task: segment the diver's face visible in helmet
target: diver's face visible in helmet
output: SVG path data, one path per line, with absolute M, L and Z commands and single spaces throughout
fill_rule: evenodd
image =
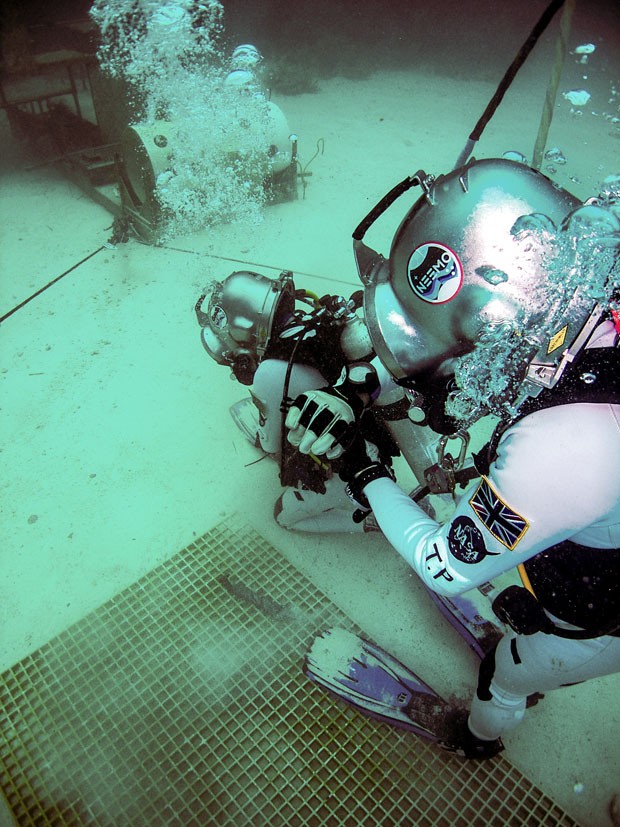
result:
M 537 295 L 544 283 L 543 255 L 546 235 L 579 203 L 572 195 L 554 186 L 547 178 L 531 169 L 510 161 L 496 159 L 475 163 L 437 179 L 428 193 L 417 201 L 396 232 L 388 263 L 381 262 L 371 275 L 365 294 L 365 314 L 375 350 L 397 382 L 405 386 L 446 387 L 446 377 L 453 373 L 457 359 L 472 351 L 482 336 L 492 330 L 519 337 L 525 310 L 537 307 Z

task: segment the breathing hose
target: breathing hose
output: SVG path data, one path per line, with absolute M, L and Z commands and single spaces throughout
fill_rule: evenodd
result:
M 564 4 L 565 0 L 553 0 L 543 13 L 502 78 L 494 94 L 470 135 L 468 140 L 455 165 L 455 169 L 464 165 L 469 158 L 476 143 L 479 139 L 486 126 L 498 107 L 520 68 L 527 58 L 542 34 L 560 7 Z

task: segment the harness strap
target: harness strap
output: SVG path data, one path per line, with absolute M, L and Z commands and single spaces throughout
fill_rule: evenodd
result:
M 607 635 L 620 636 L 620 548 L 592 548 L 565 540 L 525 561 L 524 568 L 531 591 L 539 602 L 553 615 L 586 631 L 554 630 L 554 634 L 569 638 L 582 639 Z M 573 575 L 578 569 L 579 577 Z

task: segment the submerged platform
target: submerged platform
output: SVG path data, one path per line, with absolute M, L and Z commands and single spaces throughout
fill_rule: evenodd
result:
M 300 667 L 313 636 L 330 624 L 361 631 L 277 550 L 252 529 L 232 516 L 3 674 L 0 689 L 0 784 L 18 825 L 108 827 L 112 825 L 310 825 L 345 826 L 407 824 L 429 827 L 573 826 L 577 823 L 503 757 L 487 763 L 466 763 L 410 735 L 369 720 L 329 698 L 304 677 Z

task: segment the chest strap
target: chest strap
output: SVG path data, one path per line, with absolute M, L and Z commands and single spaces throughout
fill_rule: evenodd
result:
M 526 576 L 524 581 L 541 605 L 552 614 L 566 622 L 586 630 L 586 634 L 554 632 L 567 637 L 598 637 L 604 635 L 620 636 L 620 549 L 591 548 L 566 540 L 528 559 L 523 565 Z

